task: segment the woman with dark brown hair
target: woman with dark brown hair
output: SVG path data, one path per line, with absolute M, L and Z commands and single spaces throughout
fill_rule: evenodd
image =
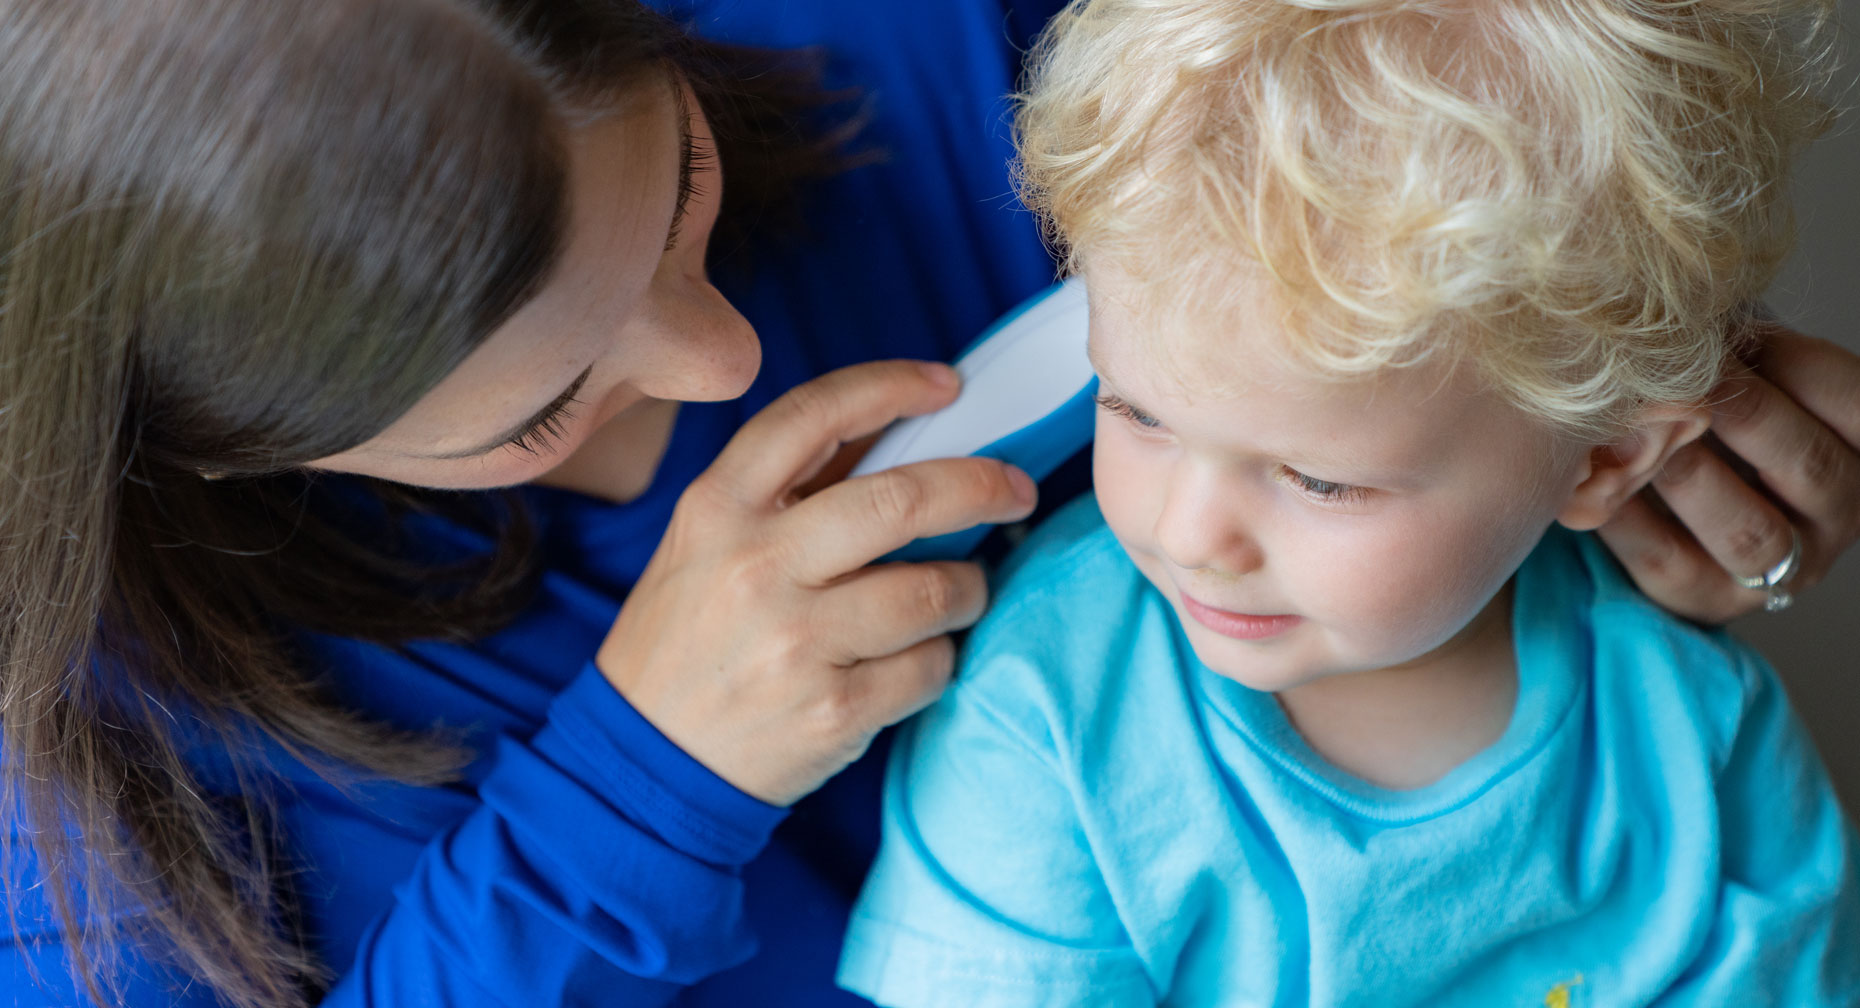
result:
M 830 987 L 840 930 L 875 840 L 874 736 L 935 696 L 949 672 L 950 640 L 984 605 L 982 574 L 970 564 L 866 565 L 912 538 L 1027 514 L 1034 489 L 1018 472 L 986 460 L 943 460 L 836 484 L 826 476 L 841 445 L 954 396 L 947 368 L 878 358 L 946 359 L 993 317 L 1052 278 L 1052 264 L 1029 217 L 1013 206 L 1001 101 L 1052 0 L 700 2 L 681 13 L 707 42 L 627 0 L 0 0 L 0 581 L 5 593 L 0 711 L 10 932 L 1 985 L 19 1004 L 858 1004 Z M 1650 593 L 1697 618 L 1723 619 L 1763 599 L 1728 578 L 1769 568 L 1793 525 L 1805 543 L 1803 586 L 1860 532 L 1860 421 L 1841 397 L 1860 363 L 1827 345 L 1779 336 L 1772 377 L 1748 380 L 1765 422 L 1725 430 L 1787 512 L 1711 461 L 1668 494 L 1698 538 L 1652 508 L 1615 528 L 1611 542 Z M 1800 444 L 1833 461 L 1809 488 L 1791 478 Z M 817 46 L 819 80 L 781 51 Z M 783 200 L 802 226 L 780 238 Z

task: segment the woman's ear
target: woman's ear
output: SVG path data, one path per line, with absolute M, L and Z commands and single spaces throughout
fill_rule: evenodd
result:
M 1580 531 L 1595 529 L 1608 521 L 1628 499 L 1641 490 L 1657 473 L 1674 452 L 1700 437 L 1710 425 L 1710 412 L 1702 407 L 1652 407 L 1638 413 L 1629 432 L 1613 442 L 1591 447 L 1586 458 L 1587 473 L 1574 488 L 1556 519 L 1568 528 Z

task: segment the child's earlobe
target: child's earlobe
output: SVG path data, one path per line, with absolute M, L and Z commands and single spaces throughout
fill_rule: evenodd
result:
M 1710 424 L 1710 412 L 1704 408 L 1656 407 L 1640 412 L 1631 430 L 1618 440 L 1590 448 L 1587 460 L 1587 473 L 1572 491 L 1557 519 L 1559 523 L 1578 531 L 1592 530 L 1606 523 L 1628 499 L 1645 487 L 1675 452 L 1702 436 Z

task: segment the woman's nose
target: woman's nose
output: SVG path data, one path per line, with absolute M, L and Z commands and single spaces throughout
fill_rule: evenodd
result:
M 1155 542 L 1171 563 L 1185 570 L 1205 570 L 1234 575 L 1251 572 L 1263 564 L 1263 552 L 1250 524 L 1241 494 L 1208 468 L 1185 462 L 1174 469 L 1166 482 L 1163 505 L 1158 514 L 1154 530 Z
M 642 393 L 657 398 L 691 402 L 728 400 L 745 393 L 760 367 L 760 343 L 752 326 L 707 279 L 678 278 L 655 286 L 637 323 L 647 331 L 635 344 L 641 356 L 636 365 L 641 376 L 637 384 Z

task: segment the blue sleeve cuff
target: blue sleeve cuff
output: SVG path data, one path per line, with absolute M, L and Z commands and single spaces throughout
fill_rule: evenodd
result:
M 678 747 L 633 707 L 591 662 L 551 704 L 545 726 L 530 743 L 533 751 L 582 779 L 596 792 L 628 795 L 627 810 L 637 823 L 675 848 L 716 866 L 740 866 L 758 855 L 788 811 L 742 792 Z

